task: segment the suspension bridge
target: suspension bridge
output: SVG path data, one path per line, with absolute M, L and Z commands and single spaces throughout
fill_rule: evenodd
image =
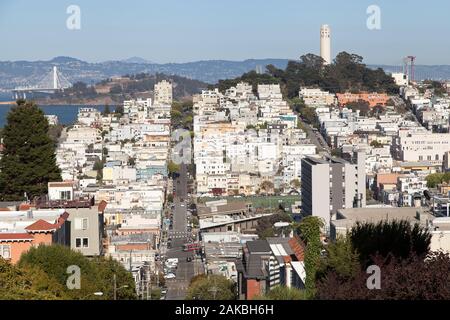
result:
M 34 85 L 30 86 L 16 87 L 12 92 L 15 99 L 23 98 L 26 99 L 27 95 L 31 95 L 34 93 L 54 93 L 71 87 L 72 85 L 70 81 L 54 66 L 52 70 L 42 78 L 39 82 Z

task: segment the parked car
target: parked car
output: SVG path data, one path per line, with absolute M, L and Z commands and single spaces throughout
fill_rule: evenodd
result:
M 175 279 L 176 277 L 176 275 L 172 273 L 170 273 L 165 276 L 163 277 L 166 279 Z

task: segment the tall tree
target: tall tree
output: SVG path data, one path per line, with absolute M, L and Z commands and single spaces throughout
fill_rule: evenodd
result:
M 355 227 L 351 229 L 350 237 L 353 247 L 359 255 L 362 266 L 373 264 L 372 257 L 378 254 L 384 257 L 392 256 L 396 258 L 407 258 L 411 254 L 415 254 L 421 258 L 428 254 L 431 240 L 431 235 L 428 230 L 421 227 L 416 223 L 413 227 L 410 222 L 405 220 L 383 221 L 376 224 L 370 223 L 357 223 Z
M 4 148 L 0 162 L 0 196 L 1 200 L 23 200 L 25 192 L 28 198 L 42 195 L 47 193 L 47 183 L 50 181 L 61 181 L 61 174 L 60 170 L 56 164 L 55 149 L 54 143 L 48 134 L 49 128 L 48 122 L 43 112 L 35 103 L 23 100 L 18 100 L 16 106 L 12 108 L 7 117 L 7 123 L 3 131 L 3 146 Z
M 321 230 L 324 226 L 323 222 L 320 218 L 313 216 L 307 216 L 299 223 L 298 228 L 301 237 L 306 244 L 306 249 L 304 261 L 305 265 L 306 275 L 305 286 L 306 292 L 306 296 L 309 300 L 314 297 L 316 292 L 315 282 L 316 280 L 316 275 L 320 265 L 320 258 L 322 247 L 320 236 L 321 234 Z

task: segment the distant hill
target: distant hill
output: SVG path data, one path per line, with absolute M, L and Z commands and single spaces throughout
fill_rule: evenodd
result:
M 450 65 L 417 65 L 415 68 L 415 80 L 424 80 L 428 79 L 433 80 L 450 80 Z M 382 65 L 371 65 L 368 67 L 375 68 L 382 68 L 386 72 L 390 73 L 395 72 L 402 72 L 402 66 Z
M 50 95 L 45 95 L 44 97 L 34 98 L 41 104 L 49 105 L 78 104 L 95 105 L 114 104 L 112 105 L 122 104 L 124 100 L 143 98 L 153 98 L 153 90 L 156 83 L 162 80 L 169 80 L 173 85 L 173 98 L 180 101 L 190 97 L 194 94 L 199 93 L 208 87 L 207 83 L 198 80 L 188 79 L 184 77 L 173 75 L 169 76 L 161 73 L 153 74 L 148 74 L 140 73 L 140 74 L 109 78 L 101 81 L 92 86 L 88 86 L 83 82 L 75 82 L 72 88 Z
M 17 86 L 33 85 L 43 78 L 55 65 L 72 83 L 82 81 L 88 84 L 93 84 L 104 79 L 129 74 L 148 73 L 152 74 L 161 73 L 168 75 L 175 75 L 197 80 L 212 84 L 216 84 L 220 80 L 236 78 L 247 72 L 254 70 L 258 67 L 264 67 L 271 64 L 280 69 L 285 69 L 289 59 L 250 59 L 242 61 L 211 60 L 182 63 L 173 63 L 159 64 L 151 62 L 139 57 L 133 57 L 120 61 L 109 61 L 97 63 L 91 63 L 70 57 L 57 57 L 49 61 L 0 61 L 0 89 L 11 89 Z M 450 78 L 450 65 L 439 65 L 433 66 L 417 65 L 416 70 L 416 80 L 428 79 L 441 80 Z M 370 65 L 371 68 L 381 67 L 387 72 L 397 72 L 402 70 L 401 66 L 375 65 Z
M 148 73 L 152 74 L 161 73 L 168 75 L 175 75 L 197 80 L 212 84 L 217 82 L 221 79 L 235 78 L 251 70 L 255 70 L 258 65 L 264 67 L 267 65 L 272 64 L 280 68 L 285 68 L 288 61 L 287 59 L 253 59 L 242 61 L 233 61 L 219 60 L 201 61 L 185 63 L 174 63 L 162 64 L 150 63 L 139 57 L 134 57 L 121 61 L 110 61 L 98 63 L 91 63 L 69 57 L 57 57 L 49 61 L 0 61 L 0 89 L 11 89 L 17 86 L 29 85 L 33 85 L 39 82 L 46 74 L 50 72 L 53 66 L 57 66 L 60 72 L 73 83 L 80 81 L 84 82 L 88 84 L 93 84 L 104 79 L 129 74 Z

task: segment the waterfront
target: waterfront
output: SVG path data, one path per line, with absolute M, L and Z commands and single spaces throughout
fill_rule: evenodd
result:
M 78 111 L 80 108 L 89 107 L 85 105 L 40 105 L 39 107 L 43 110 L 46 115 L 54 115 L 58 116 L 59 123 L 65 125 L 70 125 L 74 123 L 77 117 Z M 6 123 L 7 115 L 13 105 L 4 105 L 0 104 L 0 127 L 4 127 L 5 123 Z M 11 93 L 0 92 L 0 103 L 11 100 Z M 91 106 L 102 112 L 106 106 Z M 114 110 L 114 106 L 108 106 L 112 112 Z

